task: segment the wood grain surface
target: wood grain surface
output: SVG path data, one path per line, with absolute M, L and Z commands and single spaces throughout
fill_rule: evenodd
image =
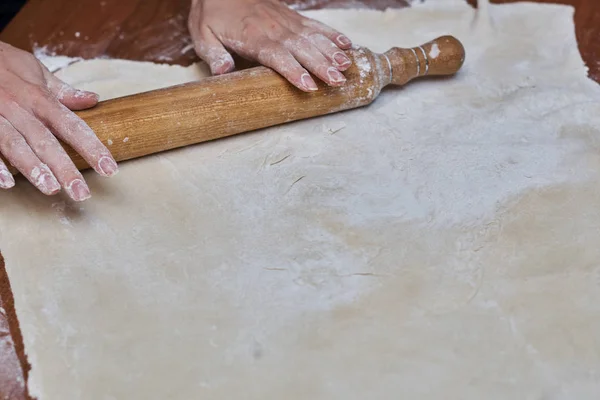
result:
M 86 58 L 107 57 L 185 65 L 197 61 L 186 26 L 190 0 L 30 0 L 19 14 L 0 34 L 0 40 L 26 50 Z M 28 368 L 14 307 L 10 287 L 3 260 L 0 254 L 0 399 L 11 400 L 29 399 L 25 386 Z M 569 4 L 575 7 L 576 32 L 580 51 L 588 67 L 591 78 L 600 83 L 600 0 L 536 0 L 541 3 Z M 409 4 L 404 0 L 284 0 L 298 9 L 349 7 L 366 7 L 378 9 L 405 7 Z M 509 3 L 517 0 L 492 0 L 493 3 Z M 465 0 L 474 5 L 477 0 Z

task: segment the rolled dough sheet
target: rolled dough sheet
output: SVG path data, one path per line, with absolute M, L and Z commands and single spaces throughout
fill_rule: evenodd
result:
M 87 173 L 94 197 L 84 204 L 73 204 L 59 197 L 45 198 L 22 181 L 13 191 L 0 193 L 1 221 L 0 243 L 11 282 L 31 369 L 29 388 L 40 400 L 97 399 L 543 399 L 598 399 L 600 387 L 600 87 L 588 79 L 577 49 L 570 6 L 519 4 L 486 7 L 483 17 L 459 0 L 433 0 L 401 11 L 333 10 L 306 13 L 350 34 L 355 42 L 381 52 L 392 46 L 412 47 L 442 34 L 454 34 L 467 46 L 467 64 L 455 78 L 415 82 L 407 87 L 386 90 L 370 107 L 257 132 L 124 163 L 120 174 L 109 181 Z M 93 60 L 72 65 L 56 73 L 81 88 L 96 90 L 105 98 L 196 79 L 206 72 L 199 66 L 185 68 L 109 60 Z

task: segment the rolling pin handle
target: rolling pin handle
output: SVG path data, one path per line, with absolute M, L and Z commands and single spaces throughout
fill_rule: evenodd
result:
M 398 85 L 403 85 L 416 78 L 426 76 L 443 76 L 452 75 L 458 72 L 464 63 L 465 57 L 465 50 L 461 42 L 453 36 L 442 36 L 420 46 L 412 48 L 392 48 L 384 54 L 391 68 L 391 84 Z

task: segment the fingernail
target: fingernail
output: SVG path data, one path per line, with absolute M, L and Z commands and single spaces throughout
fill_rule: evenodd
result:
M 91 196 L 88 186 L 80 179 L 74 179 L 67 187 L 68 193 L 73 200 L 78 201 L 83 201 L 89 199 Z
M 118 167 L 116 163 L 112 158 L 107 156 L 104 156 L 99 160 L 98 165 L 99 169 L 102 174 L 108 177 L 114 176 L 118 171 Z
M 39 190 L 46 194 L 54 194 L 59 192 L 61 188 L 59 183 L 54 176 L 48 173 L 42 173 L 38 178 L 36 182 L 36 186 L 40 189 Z
M 34 167 L 30 174 L 30 180 L 39 190 L 45 194 L 50 195 L 56 194 L 60 191 L 61 187 L 59 183 L 51 172 L 45 164 L 40 167 Z
M 15 182 L 13 176 L 8 170 L 2 169 L 0 171 L 0 188 L 4 189 L 8 189 L 13 187 L 15 186 Z
M 219 74 L 224 73 L 229 70 L 232 66 L 232 62 L 228 60 L 221 59 L 214 62 L 211 66 L 211 70 L 212 70 L 214 74 Z
M 351 61 L 344 53 L 340 52 L 336 52 L 333 57 L 338 66 L 343 67 L 347 66 L 352 63 L 351 62 Z
M 307 90 L 312 91 L 317 91 L 318 89 L 317 85 L 308 73 L 304 73 L 303 75 L 302 73 L 301 80 L 302 84 Z
M 330 79 L 333 83 L 341 83 L 346 81 L 346 78 L 336 69 L 332 67 L 328 67 L 327 74 Z
M 76 98 L 94 98 L 96 102 L 97 101 L 99 100 L 99 95 L 95 93 L 81 90 L 76 90 L 75 95 Z
M 211 66 L 211 67 L 213 70 L 214 71 L 218 69 L 220 67 L 224 65 L 225 61 L 223 60 L 218 60 L 214 62 L 213 62 Z
M 349 38 L 344 35 L 339 35 L 337 38 L 338 43 L 343 46 L 346 46 L 351 44 L 351 42 Z

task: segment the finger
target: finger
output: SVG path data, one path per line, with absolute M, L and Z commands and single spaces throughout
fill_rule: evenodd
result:
M 303 17 L 303 25 L 307 27 L 311 28 L 315 31 L 320 33 L 327 37 L 341 49 L 344 50 L 350 49 L 352 47 L 352 43 L 350 39 L 345 35 L 330 27 L 318 21 L 310 19 Z
M 219 75 L 228 73 L 234 70 L 235 64 L 233 58 L 214 34 L 207 28 L 201 28 L 201 30 L 192 35 L 196 52 L 200 58 L 204 60 L 208 64 L 213 75 Z
M 0 189 L 9 189 L 15 186 L 15 181 L 12 175 L 8 169 L 6 165 L 0 157 Z
M 47 195 L 53 195 L 59 192 L 61 188 L 59 183 L 50 170 L 33 152 L 23 137 L 4 117 L 0 117 L 0 151 L 13 166 L 22 173 L 25 178 L 26 178 L 43 193 Z
M 48 88 L 53 95 L 65 106 L 72 110 L 81 110 L 93 107 L 98 103 L 99 98 L 98 94 L 91 92 L 79 90 L 74 88 L 61 80 L 44 68 L 44 73 L 48 84 Z
M 260 50 L 253 56 L 257 61 L 263 65 L 271 68 L 280 74 L 296 87 L 306 92 L 311 92 L 319 89 L 315 82 L 306 69 L 304 69 L 289 51 L 273 42 L 266 42 L 263 46 L 259 46 Z
M 326 57 L 308 40 L 302 36 L 293 35 L 293 37 L 285 40 L 284 45 L 298 61 L 303 66 L 322 80 L 332 86 L 339 86 L 343 85 L 346 79 L 342 73 L 328 61 Z
M 338 70 L 343 71 L 347 70 L 351 65 L 352 63 L 350 59 L 337 45 L 324 35 L 320 33 L 314 33 L 316 34 L 309 35 L 308 38 L 311 42 Z
M 70 198 L 76 201 L 83 201 L 91 197 L 89 188 L 82 175 L 78 170 L 60 143 L 52 133 L 38 120 L 20 107 L 11 107 L 10 113 L 11 117 L 11 123 L 16 130 L 20 132 L 29 146 L 40 160 L 49 167 L 60 184 L 66 191 Z
M 114 176 L 118 171 L 118 167 L 116 162 L 109 151 L 100 141 L 88 125 L 80 118 L 62 104 L 47 98 L 46 101 L 41 101 L 33 111 L 34 115 L 48 126 L 55 135 L 70 146 L 99 174 L 106 177 Z

